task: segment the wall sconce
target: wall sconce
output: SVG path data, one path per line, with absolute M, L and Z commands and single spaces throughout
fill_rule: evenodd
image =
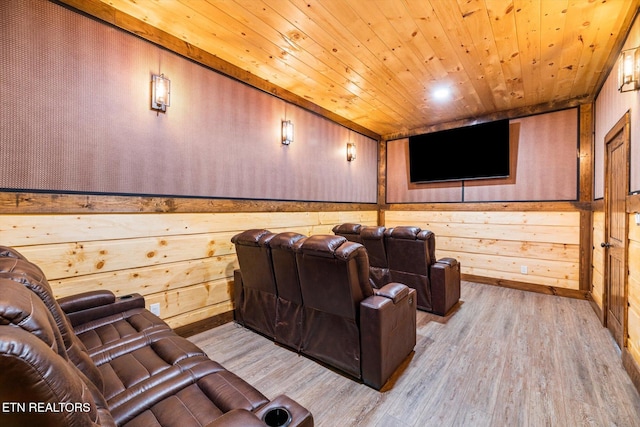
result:
M 159 75 L 152 75 L 152 90 L 151 109 L 159 111 L 166 112 L 166 107 L 170 106 L 170 80 L 164 76 L 164 74 Z
M 287 145 L 291 144 L 292 141 L 293 143 L 294 136 L 294 132 L 293 123 L 289 120 L 283 120 L 282 123 L 282 144 Z
M 640 89 L 640 47 L 632 49 L 628 49 L 621 52 L 618 64 L 618 81 L 619 91 L 622 92 L 632 91 Z
M 350 162 L 355 160 L 356 158 L 356 147 L 355 143 L 347 143 L 347 161 L 349 161 Z

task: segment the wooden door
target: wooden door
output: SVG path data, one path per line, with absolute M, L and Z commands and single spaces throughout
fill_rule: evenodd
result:
M 606 146 L 605 169 L 605 235 L 607 240 L 600 245 L 605 248 L 606 253 L 605 280 L 605 323 L 621 349 L 624 345 L 626 333 L 626 317 L 627 295 L 626 291 L 627 277 L 627 258 L 628 224 L 626 209 L 626 197 L 628 193 L 629 171 L 629 117 L 628 112 L 606 136 L 605 141 Z

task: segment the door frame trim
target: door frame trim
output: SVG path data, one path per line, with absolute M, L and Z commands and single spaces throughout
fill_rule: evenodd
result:
M 630 113 L 628 110 L 607 133 L 604 139 L 604 188 L 605 238 L 608 238 L 609 232 L 609 218 L 610 216 L 608 204 L 610 179 L 608 145 L 619 133 L 623 133 L 624 148 L 626 157 L 626 185 L 625 194 L 629 195 L 630 165 Z M 622 343 L 621 350 L 627 347 L 628 325 L 628 243 L 629 222 L 626 208 L 627 202 L 625 197 L 624 221 L 625 235 L 625 249 L 623 253 L 624 260 L 623 307 L 622 332 Z M 602 316 L 603 324 L 608 330 L 609 294 L 610 287 L 609 276 L 609 266 L 608 253 L 605 256 L 604 274 L 603 311 Z

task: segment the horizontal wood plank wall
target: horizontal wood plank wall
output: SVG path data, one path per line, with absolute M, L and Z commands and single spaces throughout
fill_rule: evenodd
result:
M 593 240 L 592 279 L 592 285 L 591 294 L 593 302 L 598 306 L 600 312 L 602 312 L 604 300 L 604 283 L 605 261 L 605 250 L 599 244 L 606 241 L 605 234 L 605 214 L 602 210 L 593 212 Z
M 638 365 L 640 365 L 640 226 L 635 225 L 635 214 L 631 213 L 629 219 L 629 255 L 628 259 L 629 265 L 628 288 L 628 333 L 627 348 Z
M 502 281 L 539 285 L 550 288 L 562 288 L 575 291 L 579 290 L 579 261 L 580 213 L 576 211 L 547 212 L 503 211 L 392 211 L 385 211 L 385 226 L 414 225 L 433 231 L 436 235 L 437 258 L 452 257 L 460 261 L 462 274 L 495 279 L 498 283 Z M 521 266 L 527 266 L 527 275 L 521 272 Z
M 0 244 L 14 247 L 43 269 L 57 298 L 85 291 L 108 289 L 119 295 L 137 292 L 145 296 L 147 307 L 152 303 L 160 303 L 161 317 L 174 328 L 181 327 L 231 311 L 233 270 L 238 267 L 234 249 L 229 239 L 235 234 L 248 228 L 266 228 L 272 231 L 295 231 L 305 235 L 318 234 L 331 234 L 331 229 L 336 223 L 355 222 L 376 226 L 378 211 L 374 209 L 368 211 L 184 213 L 27 214 L 0 214 Z

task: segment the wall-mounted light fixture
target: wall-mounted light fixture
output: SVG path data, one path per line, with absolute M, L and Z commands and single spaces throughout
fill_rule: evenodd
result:
M 640 89 L 640 47 L 628 49 L 621 52 L 618 64 L 618 86 L 620 92 L 632 91 Z
M 166 112 L 166 107 L 170 106 L 170 80 L 164 76 L 164 74 L 159 75 L 152 75 L 152 90 L 151 109 L 159 111 Z
M 355 160 L 356 158 L 356 147 L 355 143 L 347 143 L 347 161 L 349 161 L 350 162 Z
M 283 120 L 282 123 L 282 144 L 287 145 L 291 144 L 292 141 L 293 143 L 294 136 L 294 132 L 293 123 L 289 120 Z

